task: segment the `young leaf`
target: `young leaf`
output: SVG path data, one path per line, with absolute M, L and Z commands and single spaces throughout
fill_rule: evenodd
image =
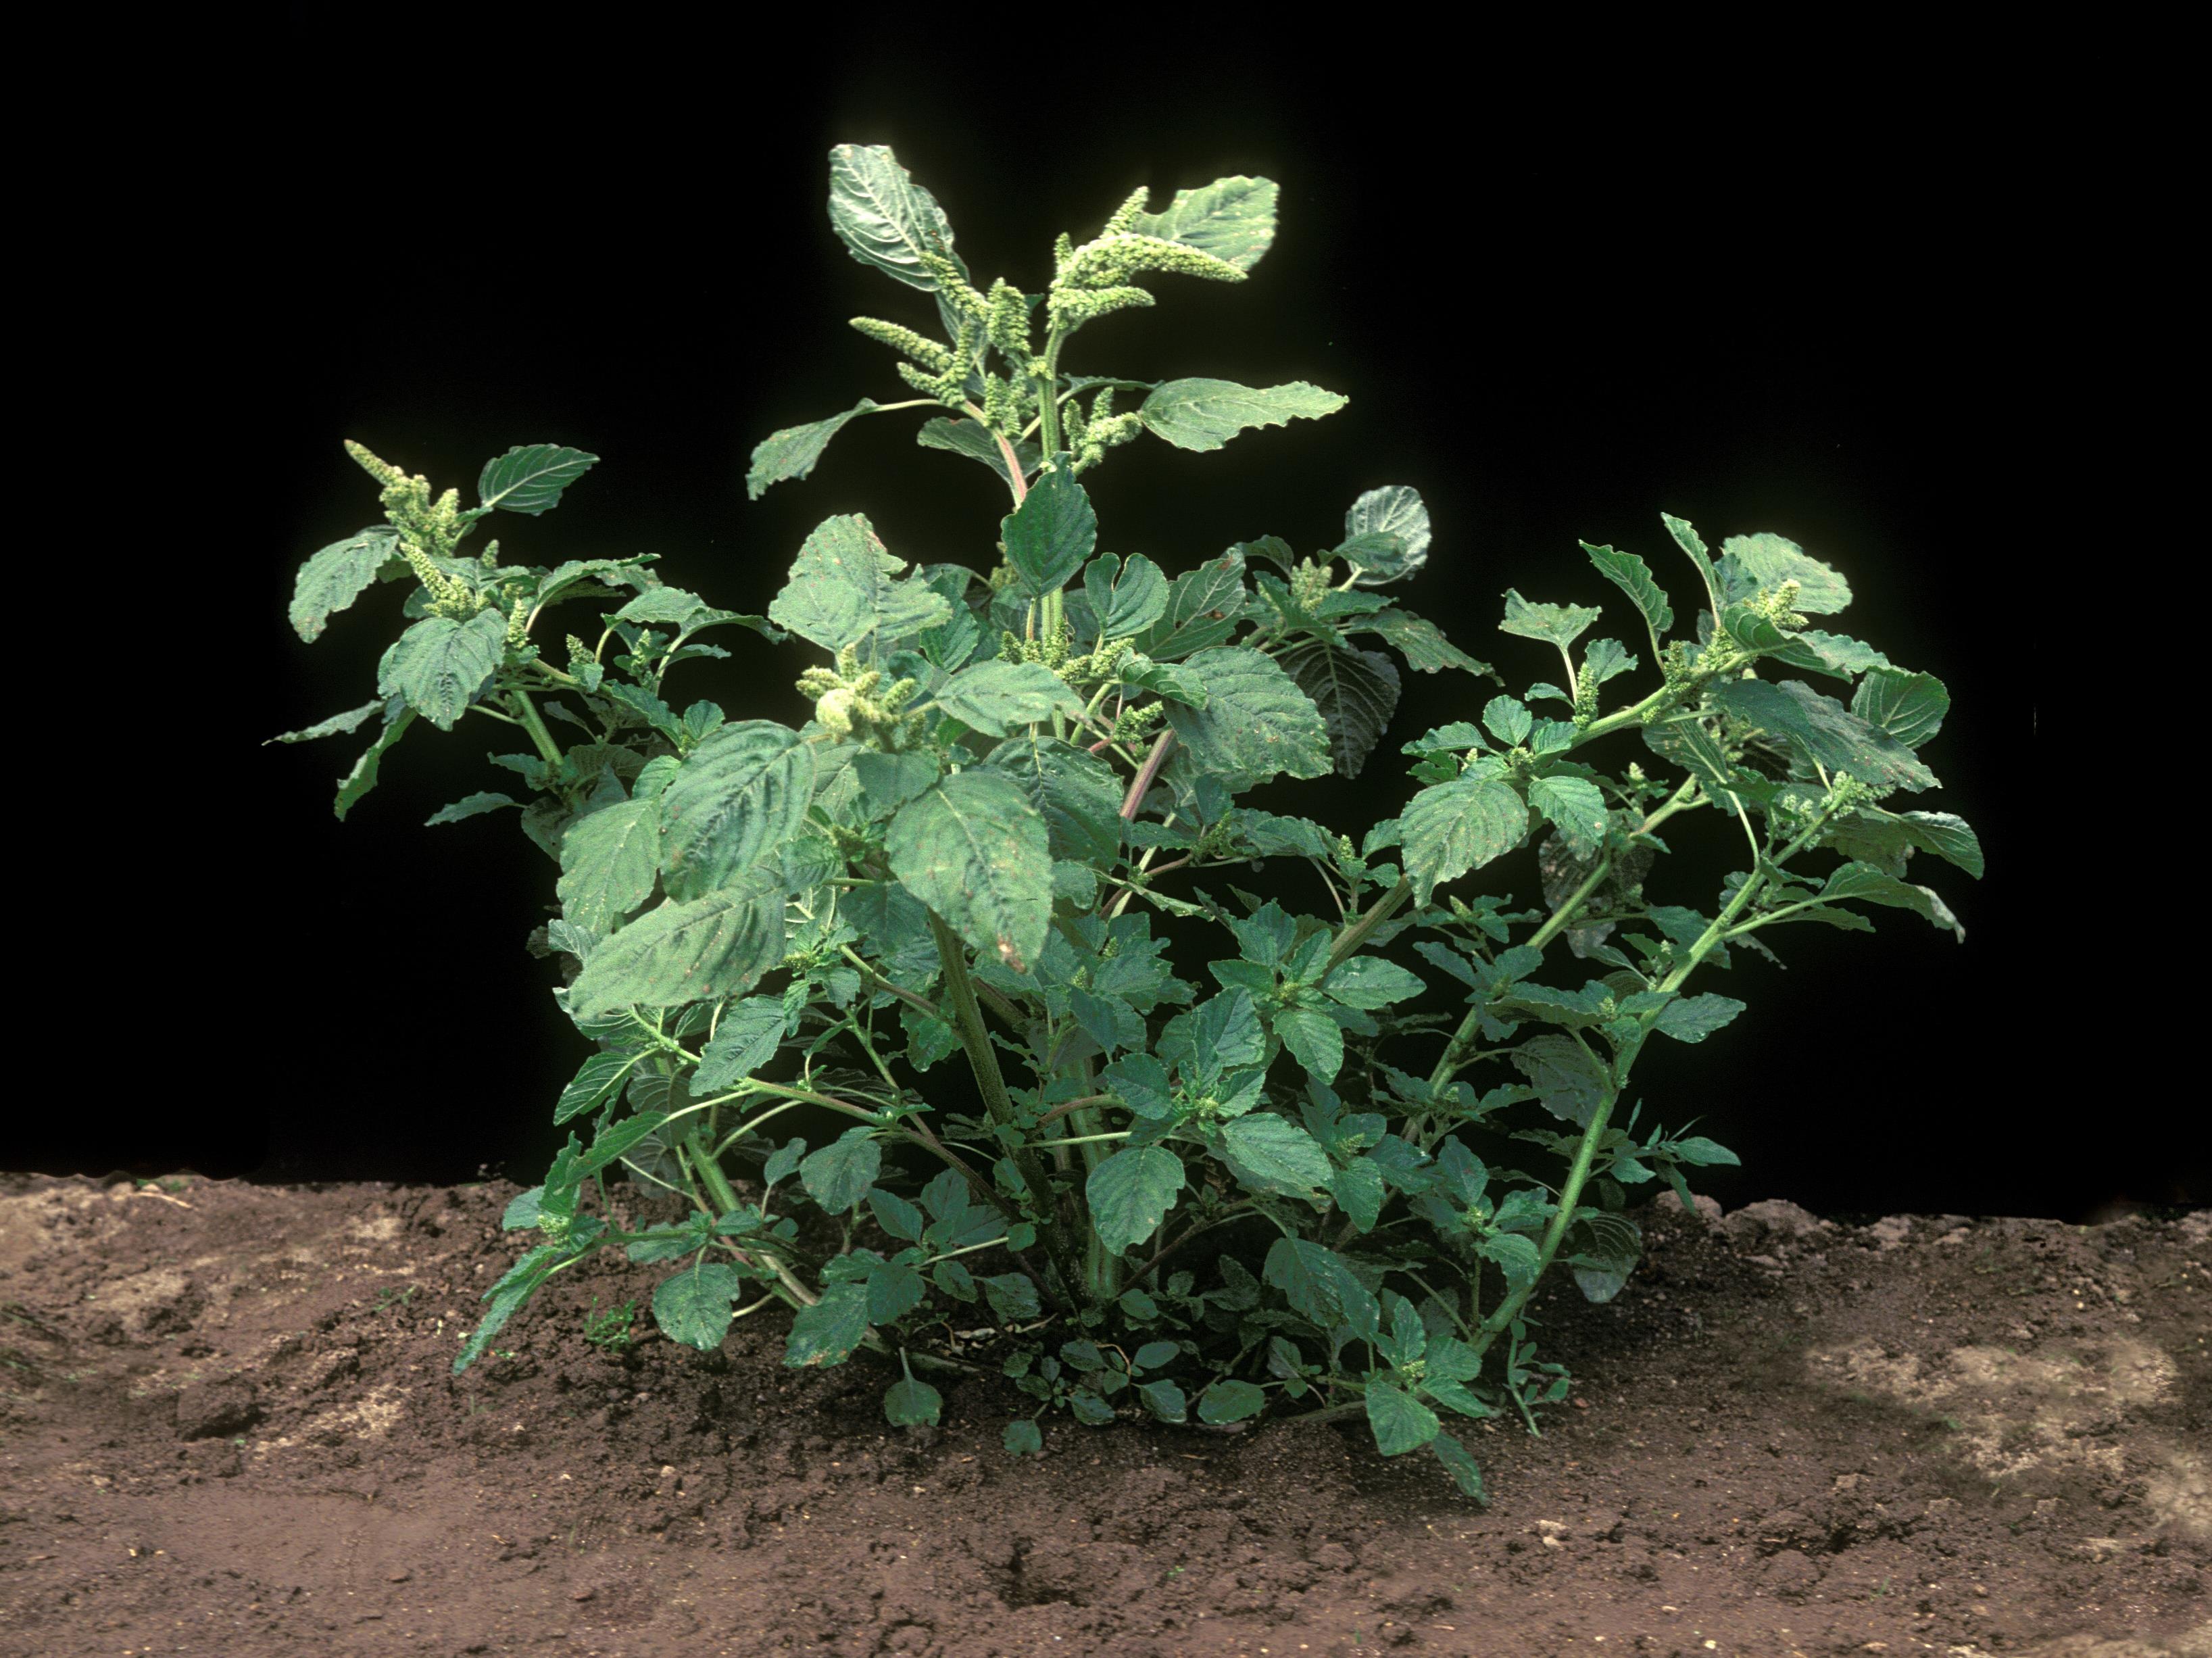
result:
M 1583 542 L 1581 546 L 1600 572 L 1627 594 L 1644 620 L 1656 642 L 1662 641 L 1675 621 L 1670 602 L 1644 561 L 1638 555 Z
M 1431 1442 L 1440 1432 L 1440 1423 L 1434 1413 L 1400 1387 L 1378 1382 L 1368 1384 L 1364 1398 L 1367 1417 L 1378 1449 L 1386 1456 L 1402 1455 Z
M 1277 1015 L 1274 1023 L 1275 1033 L 1283 1044 L 1308 1072 L 1325 1082 L 1333 1082 L 1341 1069 L 1344 1057 L 1343 1031 L 1334 1018 L 1310 1009 L 1289 1008 Z
M 836 652 L 875 635 L 885 645 L 944 623 L 952 615 L 951 603 L 919 576 L 896 580 L 907 564 L 888 552 L 865 515 L 854 513 L 826 519 L 807 538 L 792 568 L 789 580 L 769 606 L 770 619 L 825 649 Z
M 1092 555 L 1097 539 L 1097 519 L 1087 495 L 1069 466 L 1063 464 L 1041 474 L 1019 506 L 1001 522 L 1001 537 L 1007 561 L 1020 579 L 1023 590 L 1034 598 L 1065 586 Z
M 1529 782 L 1529 804 L 1538 809 L 1558 829 L 1569 851 L 1578 859 L 1590 857 L 1603 843 L 1608 817 L 1603 795 L 1596 784 L 1586 779 L 1567 775 L 1537 777 Z
M 951 260 L 965 276 L 966 268 L 953 248 L 954 235 L 945 213 L 929 192 L 915 184 L 889 147 L 842 144 L 830 150 L 830 218 L 855 261 L 874 267 L 908 287 L 933 293 L 939 285 L 920 257 L 926 252 Z
M 1206 691 L 1207 703 L 1202 710 L 1170 704 L 1167 721 L 1199 768 L 1256 783 L 1285 772 L 1304 779 L 1322 775 L 1331 768 L 1328 728 L 1318 708 L 1297 683 L 1274 661 L 1249 647 L 1213 647 L 1194 655 L 1188 665 Z
M 1727 538 L 1718 571 L 1724 600 L 1731 602 L 1794 580 L 1800 586 L 1790 608 L 1808 614 L 1833 614 L 1849 606 L 1852 595 L 1848 581 L 1830 566 L 1805 554 L 1796 544 L 1778 535 L 1765 533 Z
M 732 1303 L 744 1289 L 745 1281 L 735 1267 L 724 1262 L 702 1261 L 659 1283 L 651 1301 L 657 1325 L 668 1339 L 704 1352 L 719 1348 L 732 1321 Z
M 1547 642 L 1565 648 L 1601 616 L 1602 612 L 1599 608 L 1532 603 L 1522 598 L 1516 590 L 1507 590 L 1505 616 L 1499 625 L 1501 632 Z
M 1401 816 L 1406 871 L 1414 881 L 1416 896 L 1424 902 L 1436 887 L 1488 863 L 1521 844 L 1527 833 L 1528 807 L 1508 783 L 1498 778 L 1464 778 L 1426 787 L 1415 795 Z
M 885 843 L 891 870 L 906 888 L 938 913 L 961 937 L 991 960 L 1023 973 L 1043 947 L 1052 903 L 1050 850 L 1044 820 L 1009 777 L 986 768 L 972 768 L 953 774 L 919 799 L 901 808 L 890 823 Z
M 1158 1229 L 1186 1182 L 1182 1159 L 1165 1147 L 1155 1145 L 1119 1151 L 1099 1163 L 1091 1172 L 1085 1188 L 1094 1229 L 1109 1252 L 1118 1255 L 1151 1238 Z
M 1206 186 L 1179 190 L 1168 207 L 1159 213 L 1139 212 L 1129 223 L 1132 232 L 1191 247 L 1249 272 L 1270 247 L 1275 233 L 1278 186 L 1268 179 L 1238 176 L 1220 179 Z
M 1261 1387 L 1241 1380 L 1223 1378 L 1211 1384 L 1200 1396 L 1197 1412 L 1202 1423 L 1221 1424 L 1244 1419 L 1257 1414 L 1266 1405 L 1266 1396 Z
M 1358 586 L 1376 586 L 1413 575 L 1425 564 L 1431 538 L 1431 516 L 1418 491 L 1408 486 L 1384 486 L 1366 491 L 1357 499 L 1346 515 L 1346 544 L 1337 554 L 1360 566 Z M 1359 544 L 1358 552 L 1350 550 L 1353 544 Z M 1395 545 L 1381 537 L 1395 537 Z
M 1662 1033 L 1686 1042 L 1698 1042 L 1729 1023 L 1746 1008 L 1744 1003 L 1717 993 L 1674 998 L 1660 1010 L 1654 1028 Z
M 515 805 L 519 803 L 506 794 L 495 792 L 482 792 L 469 795 L 442 808 L 425 821 L 425 827 L 445 825 Z
M 1347 778 L 1357 778 L 1388 724 L 1400 697 L 1400 678 L 1391 661 L 1375 652 L 1343 649 L 1318 638 L 1304 641 L 1281 654 L 1278 663 L 1313 701 L 1327 726 L 1331 754 L 1336 773 Z
M 666 1007 L 741 993 L 781 961 L 784 954 L 784 889 L 781 869 L 772 865 L 757 868 L 731 885 L 688 902 L 668 902 L 631 921 L 594 950 L 569 991 L 568 1009 L 573 1017 L 589 1018 L 613 1013 L 626 1006 Z
M 886 1418 L 891 1424 L 900 1426 L 935 1425 L 940 1418 L 943 1396 L 933 1387 L 908 1376 L 888 1389 L 884 1402 Z
M 428 616 L 411 625 L 386 652 L 379 669 L 378 689 L 385 696 L 398 695 L 441 730 L 450 731 L 491 680 L 505 654 L 506 618 L 495 609 L 489 609 L 462 623 L 448 616 Z
M 878 406 L 872 399 L 862 398 L 849 410 L 819 421 L 779 429 L 757 445 L 751 453 L 746 483 L 748 498 L 757 500 L 775 483 L 806 477 L 819 461 L 831 439 L 855 417 L 872 411 Z
M 388 525 L 373 525 L 320 550 L 305 561 L 297 574 L 288 619 L 301 640 L 312 642 L 325 631 L 329 616 L 349 607 L 371 583 L 386 563 L 398 556 L 398 531 Z
M 672 895 L 694 898 L 724 887 L 769 858 L 799 831 L 813 795 L 817 775 L 815 750 L 790 728 L 767 720 L 725 724 L 686 756 L 658 802 L 659 857 Z
M 1218 379 L 1189 379 L 1166 382 L 1148 395 L 1137 414 L 1148 430 L 1178 447 L 1200 452 L 1218 450 L 1242 430 L 1267 425 L 1286 425 L 1291 419 L 1322 417 L 1345 406 L 1347 398 L 1299 381 L 1259 390 Z
M 954 420 L 939 417 L 927 421 L 916 434 L 916 442 L 921 446 L 946 451 L 974 459 L 990 467 L 1010 487 L 1013 480 L 999 441 L 987 428 L 972 420 Z M 1042 458 L 1036 444 L 1019 440 L 1012 445 L 1024 479 L 1036 471 Z
M 829 1287 L 817 1303 L 799 1309 L 787 1339 L 785 1364 L 793 1368 L 824 1367 L 843 1363 L 866 1338 L 868 1328 L 866 1288 L 857 1283 L 837 1283 Z
M 504 455 L 487 463 L 480 475 L 478 488 L 481 506 L 537 517 L 556 507 L 563 490 L 597 463 L 599 457 L 558 445 L 540 444 L 513 447 Z

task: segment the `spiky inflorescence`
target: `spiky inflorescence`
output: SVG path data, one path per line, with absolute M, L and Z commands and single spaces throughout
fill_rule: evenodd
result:
M 892 348 L 933 374 L 941 375 L 951 370 L 955 360 L 952 350 L 945 345 L 896 324 L 874 318 L 860 317 L 849 319 L 849 326 L 866 337 Z
M 398 532 L 398 550 L 430 596 L 429 613 L 465 620 L 493 601 L 463 581 L 439 568 L 436 559 L 451 556 L 473 526 L 474 515 L 463 513 L 457 490 L 449 489 L 434 501 L 427 477 L 410 475 L 349 440 L 344 445 L 350 458 L 383 486 L 380 497 L 387 519 Z
M 917 258 L 934 280 L 939 289 L 957 311 L 981 322 L 988 319 L 989 301 L 970 284 L 951 259 L 931 250 L 920 250 Z
M 1030 313 L 1027 300 L 1021 291 L 1001 279 L 995 281 L 988 297 L 987 333 L 992 343 L 1016 367 L 1025 366 L 1031 355 Z
M 1138 217 L 1146 211 L 1150 192 L 1149 186 L 1139 186 L 1133 191 L 1107 221 L 1101 232 L 1101 237 L 1127 233 Z

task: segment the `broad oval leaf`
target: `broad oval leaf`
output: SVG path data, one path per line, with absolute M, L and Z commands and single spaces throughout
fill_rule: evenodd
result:
M 832 1284 L 816 1304 L 802 1308 L 796 1313 L 787 1342 L 785 1363 L 793 1368 L 824 1367 L 845 1362 L 866 1335 L 868 1327 L 866 1287 L 855 1282 Z
M 650 897 L 659 870 L 660 802 L 649 799 L 610 805 L 571 822 L 562 837 L 562 872 L 556 888 L 565 920 L 592 935 L 604 935 Z
M 325 631 L 329 616 L 348 608 L 376 578 L 383 565 L 398 556 L 398 532 L 388 525 L 373 525 L 319 550 L 304 562 L 296 575 L 294 593 L 288 614 L 290 623 L 302 641 L 313 641 Z
M 1336 773 L 1347 778 L 1357 778 L 1380 738 L 1398 704 L 1401 683 L 1395 665 L 1379 653 L 1341 648 L 1321 639 L 1308 639 L 1282 653 L 1278 663 L 1314 701 L 1327 726 L 1331 755 Z
M 951 260 L 965 276 L 966 268 L 953 248 L 954 235 L 944 211 L 929 192 L 917 185 L 888 146 L 839 145 L 831 149 L 829 213 L 832 225 L 855 261 L 872 266 L 909 287 L 930 293 L 939 286 L 919 257 L 927 251 Z
M 1016 733 L 993 750 L 985 764 L 1011 777 L 1045 822 L 1052 856 L 1097 868 L 1109 867 L 1120 849 L 1123 820 L 1119 817 L 1123 789 L 1112 770 L 1097 757 L 1042 732 Z
M 872 399 L 863 398 L 848 410 L 822 420 L 780 429 L 757 443 L 751 453 L 746 483 L 748 499 L 757 499 L 775 483 L 806 477 L 819 461 L 831 439 L 855 417 L 872 411 L 878 406 Z
M 379 691 L 386 695 L 398 695 L 440 729 L 450 731 L 490 682 L 504 656 L 507 620 L 497 609 L 488 609 L 463 623 L 447 616 L 428 616 L 408 628 L 387 651 L 379 667 Z
M 659 861 L 672 895 L 696 897 L 727 884 L 774 853 L 800 830 L 817 780 L 815 751 L 795 732 L 774 721 L 744 721 L 722 726 L 685 758 L 659 801 Z
M 891 1386 L 886 1392 L 884 1403 L 885 1417 L 891 1424 L 900 1426 L 934 1425 L 939 1422 L 942 1410 L 943 1398 L 936 1388 L 909 1376 Z
M 744 1288 L 744 1279 L 734 1266 L 720 1262 L 701 1262 L 663 1281 L 654 1291 L 652 1303 L 656 1321 L 661 1332 L 672 1340 L 708 1352 L 720 1346 L 732 1321 L 732 1303 Z
M 827 519 L 807 537 L 792 567 L 788 581 L 769 606 L 769 619 L 827 650 L 836 651 L 873 635 L 887 643 L 941 624 L 952 615 L 951 603 L 918 575 L 898 579 L 907 564 L 888 551 L 864 513 Z
M 1834 614 L 1849 606 L 1853 594 L 1846 579 L 1832 567 L 1804 553 L 1797 544 L 1770 532 L 1727 538 L 1717 570 L 1724 602 L 1733 603 L 1751 597 L 1760 589 L 1778 587 L 1785 581 L 1797 581 L 1799 588 L 1791 608 L 1809 614 Z
M 1130 231 L 1189 246 L 1249 272 L 1270 247 L 1275 234 L 1279 186 L 1271 179 L 1238 175 L 1220 179 L 1205 186 L 1179 190 L 1168 207 L 1158 213 L 1139 212 L 1130 221 Z
M 780 867 L 770 865 L 757 868 L 736 884 L 687 902 L 668 902 L 634 920 L 593 950 L 569 992 L 568 1012 L 579 1020 L 610 1014 L 627 1006 L 665 1007 L 741 993 L 781 962 L 785 952 L 785 891 Z
M 1711 689 L 1711 699 L 1741 719 L 1788 740 L 1803 755 L 1824 766 L 1831 774 L 1842 770 L 1879 791 L 1936 787 L 1937 778 L 1900 740 L 1796 680 L 1778 683 L 1753 679 L 1729 681 Z
M 1005 737 L 1010 728 L 1048 720 L 1055 712 L 1068 715 L 1080 715 L 1084 704 L 1060 677 L 1041 662 L 1013 663 L 994 659 L 962 669 L 938 689 L 934 700 L 939 708 L 971 728 L 994 737 Z
M 1310 1199 L 1330 1188 L 1333 1165 L 1318 1143 L 1304 1129 L 1280 1116 L 1263 1109 L 1231 1120 L 1222 1130 L 1223 1156 L 1231 1171 L 1247 1189 L 1261 1193 L 1276 1193 Z
M 1437 1436 L 1441 1426 L 1436 1414 L 1403 1389 L 1386 1382 L 1370 1382 L 1365 1392 L 1366 1414 L 1378 1449 L 1386 1456 L 1402 1455 L 1428 1444 Z
M 1322 775 L 1331 768 L 1328 732 L 1320 709 L 1284 669 L 1261 652 L 1246 647 L 1220 647 L 1199 652 L 1188 664 L 1207 693 L 1204 709 L 1171 703 L 1166 718 L 1197 767 L 1249 785 L 1284 773 L 1304 779 Z
M 1528 829 L 1528 808 L 1510 784 L 1498 778 L 1463 778 L 1427 787 L 1416 794 L 1400 816 L 1405 868 L 1423 902 L 1437 886 L 1480 867 L 1521 844 Z
M 1346 544 L 1360 544 L 1358 554 L 1340 553 L 1362 566 L 1357 584 L 1364 586 L 1380 586 L 1416 574 L 1426 562 L 1431 538 L 1431 516 L 1419 492 L 1409 486 L 1382 486 L 1361 494 L 1346 514 Z M 1394 537 L 1395 544 L 1380 539 Z
M 1855 693 L 1851 705 L 1852 713 L 1903 743 L 1908 748 L 1916 750 L 1937 733 L 1950 706 L 1948 689 L 1936 676 L 1878 665 L 1869 668 Z
M 890 825 L 885 846 L 893 873 L 971 945 L 1017 972 L 1024 972 L 1043 947 L 1052 903 L 1050 849 L 1044 821 L 1011 778 L 988 768 L 971 768 L 955 774 L 901 809 Z
M 715 1026 L 714 1036 L 702 1051 L 700 1066 L 692 1079 L 693 1091 L 702 1094 L 731 1087 L 769 1063 L 781 1044 L 787 1022 L 782 997 L 763 995 L 746 998 L 726 1007 Z
M 862 1126 L 848 1131 L 836 1141 L 808 1155 L 799 1164 L 799 1175 L 808 1194 L 827 1212 L 838 1215 L 857 1207 L 881 1170 L 881 1147 L 871 1129 Z
M 1092 1169 L 1085 1188 L 1093 1226 L 1109 1250 L 1117 1255 L 1153 1236 L 1185 1185 L 1185 1170 L 1181 1158 L 1164 1145 L 1120 1150 Z
M 1007 561 L 1020 579 L 1023 591 L 1036 598 L 1064 586 L 1091 556 L 1097 540 L 1097 518 L 1086 494 L 1063 455 L 1059 465 L 1040 475 L 1016 510 L 1002 520 L 1001 532 Z
M 597 463 L 599 457 L 560 445 L 539 444 L 515 446 L 502 456 L 487 463 L 480 475 L 478 488 L 482 507 L 538 517 L 556 506 L 563 490 Z

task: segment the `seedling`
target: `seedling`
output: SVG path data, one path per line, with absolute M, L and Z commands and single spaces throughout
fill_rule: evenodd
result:
M 556 869 L 557 914 L 533 938 L 563 969 L 556 1000 L 592 1048 L 553 1108 L 568 1144 L 505 1221 L 532 1237 L 455 1361 L 464 1370 L 547 1278 L 608 1248 L 665 1272 L 650 1298 L 661 1332 L 704 1351 L 756 1309 L 788 1307 L 787 1363 L 833 1366 L 868 1348 L 891 1364 L 890 1420 L 934 1422 L 940 1378 L 989 1355 L 1035 1404 L 1004 1436 L 1017 1455 L 1042 1448 L 1042 1416 L 1236 1425 L 1267 1414 L 1366 1418 L 1384 1455 L 1428 1448 L 1479 1498 L 1476 1462 L 1443 1418 L 1535 1418 L 1567 1392 L 1562 1367 L 1537 1360 L 1524 1308 L 1555 1265 L 1594 1301 L 1614 1296 L 1641 1254 L 1631 1193 L 1736 1158 L 1712 1139 L 1639 1121 L 1623 1097 L 1647 1042 L 1704 1042 L 1744 1008 L 1702 982 L 1794 923 L 1867 930 L 1869 905 L 1960 931 L 1944 901 L 1906 876 L 1916 856 L 1981 874 L 1982 850 L 1959 817 L 1898 805 L 1937 781 L 1920 754 L 1948 712 L 1942 684 L 1822 627 L 1853 598 L 1845 575 L 1777 534 L 1707 541 L 1675 516 L 1657 537 L 1693 598 L 1685 610 L 1639 552 L 1583 546 L 1632 612 L 1624 637 L 1592 636 L 1601 610 L 1505 594 L 1500 630 L 1558 664 L 1517 694 L 1400 598 L 1433 557 L 1465 569 L 1411 485 L 1369 487 L 1308 553 L 1271 534 L 1225 549 L 1105 553 L 1085 479 L 1139 440 L 1211 452 L 1250 428 L 1332 415 L 1346 399 L 1320 387 L 1072 372 L 1115 312 L 1156 302 L 1140 277 L 1246 282 L 1275 234 L 1277 186 L 1247 177 L 1124 202 L 1088 241 L 1059 239 L 1042 292 L 976 282 L 942 210 L 884 149 L 833 151 L 830 216 L 853 257 L 896 283 L 904 319 L 855 319 L 915 393 L 774 433 L 752 454 L 749 493 L 806 477 L 844 427 L 921 409 L 920 444 L 992 471 L 1006 494 L 991 568 L 909 564 L 857 513 L 823 520 L 761 615 L 724 610 L 659 580 L 649 555 L 538 562 L 467 542 L 495 513 L 531 531 L 597 457 L 550 442 L 515 447 L 483 468 L 474 506 L 354 444 L 386 519 L 313 555 L 299 574 L 290 619 L 306 640 L 376 584 L 400 583 L 405 625 L 381 661 L 375 698 L 282 741 L 374 732 L 337 793 L 341 818 L 368 793 L 393 746 L 422 726 L 505 737 L 507 785 L 445 807 L 434 825 L 507 810 Z M 1464 684 L 1469 716 L 1404 743 L 1416 790 L 1358 836 L 1238 799 L 1270 779 L 1360 774 L 1376 757 L 1407 670 Z M 814 648 L 794 702 L 731 713 L 698 694 L 731 629 Z M 1668 836 L 1705 823 L 1745 855 L 1705 901 L 1656 889 Z M 631 1228 L 605 1213 L 599 1178 L 618 1169 L 691 1205 L 685 1221 Z

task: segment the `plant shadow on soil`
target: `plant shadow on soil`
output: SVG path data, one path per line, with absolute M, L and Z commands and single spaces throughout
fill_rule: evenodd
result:
M 881 1420 L 882 1366 L 787 1370 L 775 1314 L 741 1322 L 720 1352 L 702 1356 L 651 1333 L 617 1351 L 583 1339 L 592 1314 L 649 1294 L 653 1272 L 611 1259 L 567 1273 L 502 1333 L 496 1356 L 455 1379 L 451 1357 L 514 1245 L 497 1228 L 510 1186 L 271 1187 L 195 1178 L 118 1184 L 9 1175 L 0 1196 L 0 1654 L 627 1655 L 1124 1655 L 1127 1658 L 1397 1652 L 1471 1655 L 1936 1652 L 1978 1658 L 2207 1658 L 2212 1641 L 2212 1214 L 2129 1217 L 2102 1226 L 1918 1216 L 1847 1226 L 1771 1202 L 1714 1221 L 1669 1204 L 1644 1212 L 1651 1256 L 1619 1298 L 1593 1307 L 1566 1285 L 1538 1303 L 1545 1351 L 1577 1377 L 1539 1440 L 1506 1424 L 1472 1435 L 1493 1497 L 1486 1510 L 1461 1498 L 1431 1458 L 1379 1459 L 1360 1424 L 1265 1427 L 1243 1437 L 1052 1421 L 1042 1461 L 1010 1461 L 997 1440 L 1019 1396 L 995 1379 L 945 1383 L 945 1425 L 901 1432 Z

